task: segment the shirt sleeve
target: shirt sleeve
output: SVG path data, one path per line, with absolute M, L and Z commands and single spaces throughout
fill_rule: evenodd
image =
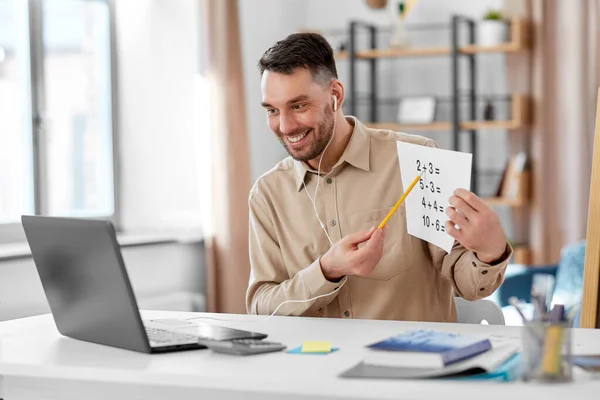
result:
M 331 302 L 337 295 L 337 290 L 345 283 L 346 277 L 338 282 L 328 281 L 323 274 L 320 263 L 320 257 L 293 276 L 289 276 L 279 244 L 273 222 L 259 193 L 253 190 L 249 198 L 249 253 L 251 269 L 248 288 L 246 294 L 246 309 L 249 314 L 261 314 L 270 315 L 278 308 L 276 315 L 314 316 L 322 308 Z M 324 296 L 315 300 L 299 302 L 319 296 Z M 290 302 L 279 307 L 285 300 Z
M 441 270 L 441 275 L 452 282 L 454 288 L 459 295 L 467 300 L 478 300 L 492 295 L 504 281 L 504 275 L 513 251 L 509 243 L 506 244 L 505 251 L 503 255 L 497 261 L 492 264 L 485 263 L 478 259 L 475 253 L 467 249 L 456 240 L 449 254 L 442 249 L 430 243 L 428 243 L 430 253 L 432 257 L 433 264 Z M 435 141 L 431 140 L 426 143 L 426 146 L 431 147 L 440 148 Z
M 450 253 L 447 254 L 444 250 L 434 245 L 429 244 L 429 248 L 434 264 L 440 268 L 442 277 L 449 279 L 452 283 L 457 293 L 466 300 L 476 300 L 488 297 L 494 293 L 503 282 L 506 269 L 513 252 L 511 246 L 507 243 L 504 253 L 498 261 L 492 264 L 485 263 L 478 259 L 475 253 L 468 250 L 456 241 Z

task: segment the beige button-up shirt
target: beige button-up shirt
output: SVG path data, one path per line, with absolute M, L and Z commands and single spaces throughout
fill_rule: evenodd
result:
M 345 151 L 330 173 L 320 176 L 305 163 L 286 158 L 257 180 L 249 195 L 250 224 L 249 237 L 251 272 L 246 297 L 247 312 L 253 314 L 272 314 L 281 303 L 288 300 L 305 300 L 319 296 L 315 301 L 286 303 L 277 310 L 277 315 L 456 322 L 456 313 L 453 297 L 455 293 L 468 300 L 484 298 L 493 293 L 503 281 L 505 270 L 512 251 L 509 245 L 503 259 L 495 265 L 486 264 L 457 242 L 449 254 L 440 248 L 407 233 L 405 206 L 401 206 L 387 224 L 382 258 L 371 274 L 365 277 L 349 276 L 338 282 L 330 282 L 324 277 L 319 259 L 329 249 L 330 243 L 316 216 L 311 197 L 333 243 L 347 235 L 379 225 L 403 193 L 396 141 L 436 147 L 436 142 L 423 137 L 385 130 L 368 129 L 354 117 L 347 117 L 354 129 Z M 315 200 L 314 194 L 317 180 L 321 180 Z

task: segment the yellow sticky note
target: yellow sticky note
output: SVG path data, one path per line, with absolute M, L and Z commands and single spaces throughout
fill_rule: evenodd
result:
M 307 353 L 327 353 L 331 352 L 332 348 L 332 346 L 330 342 L 304 342 L 302 348 L 302 352 Z

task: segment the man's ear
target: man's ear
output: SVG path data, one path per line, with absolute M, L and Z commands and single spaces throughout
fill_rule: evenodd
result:
M 343 84 L 338 80 L 336 79 L 332 82 L 331 87 L 331 91 L 334 98 L 335 98 L 334 102 L 334 111 L 341 108 L 343 106 L 345 90 Z

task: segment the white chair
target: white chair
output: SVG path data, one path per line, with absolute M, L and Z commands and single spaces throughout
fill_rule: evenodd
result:
M 500 307 L 494 302 L 485 299 L 473 301 L 468 301 L 459 297 L 455 297 L 455 302 L 457 313 L 457 319 L 458 323 L 462 323 L 481 324 L 486 322 L 490 325 L 505 325 L 504 315 Z

